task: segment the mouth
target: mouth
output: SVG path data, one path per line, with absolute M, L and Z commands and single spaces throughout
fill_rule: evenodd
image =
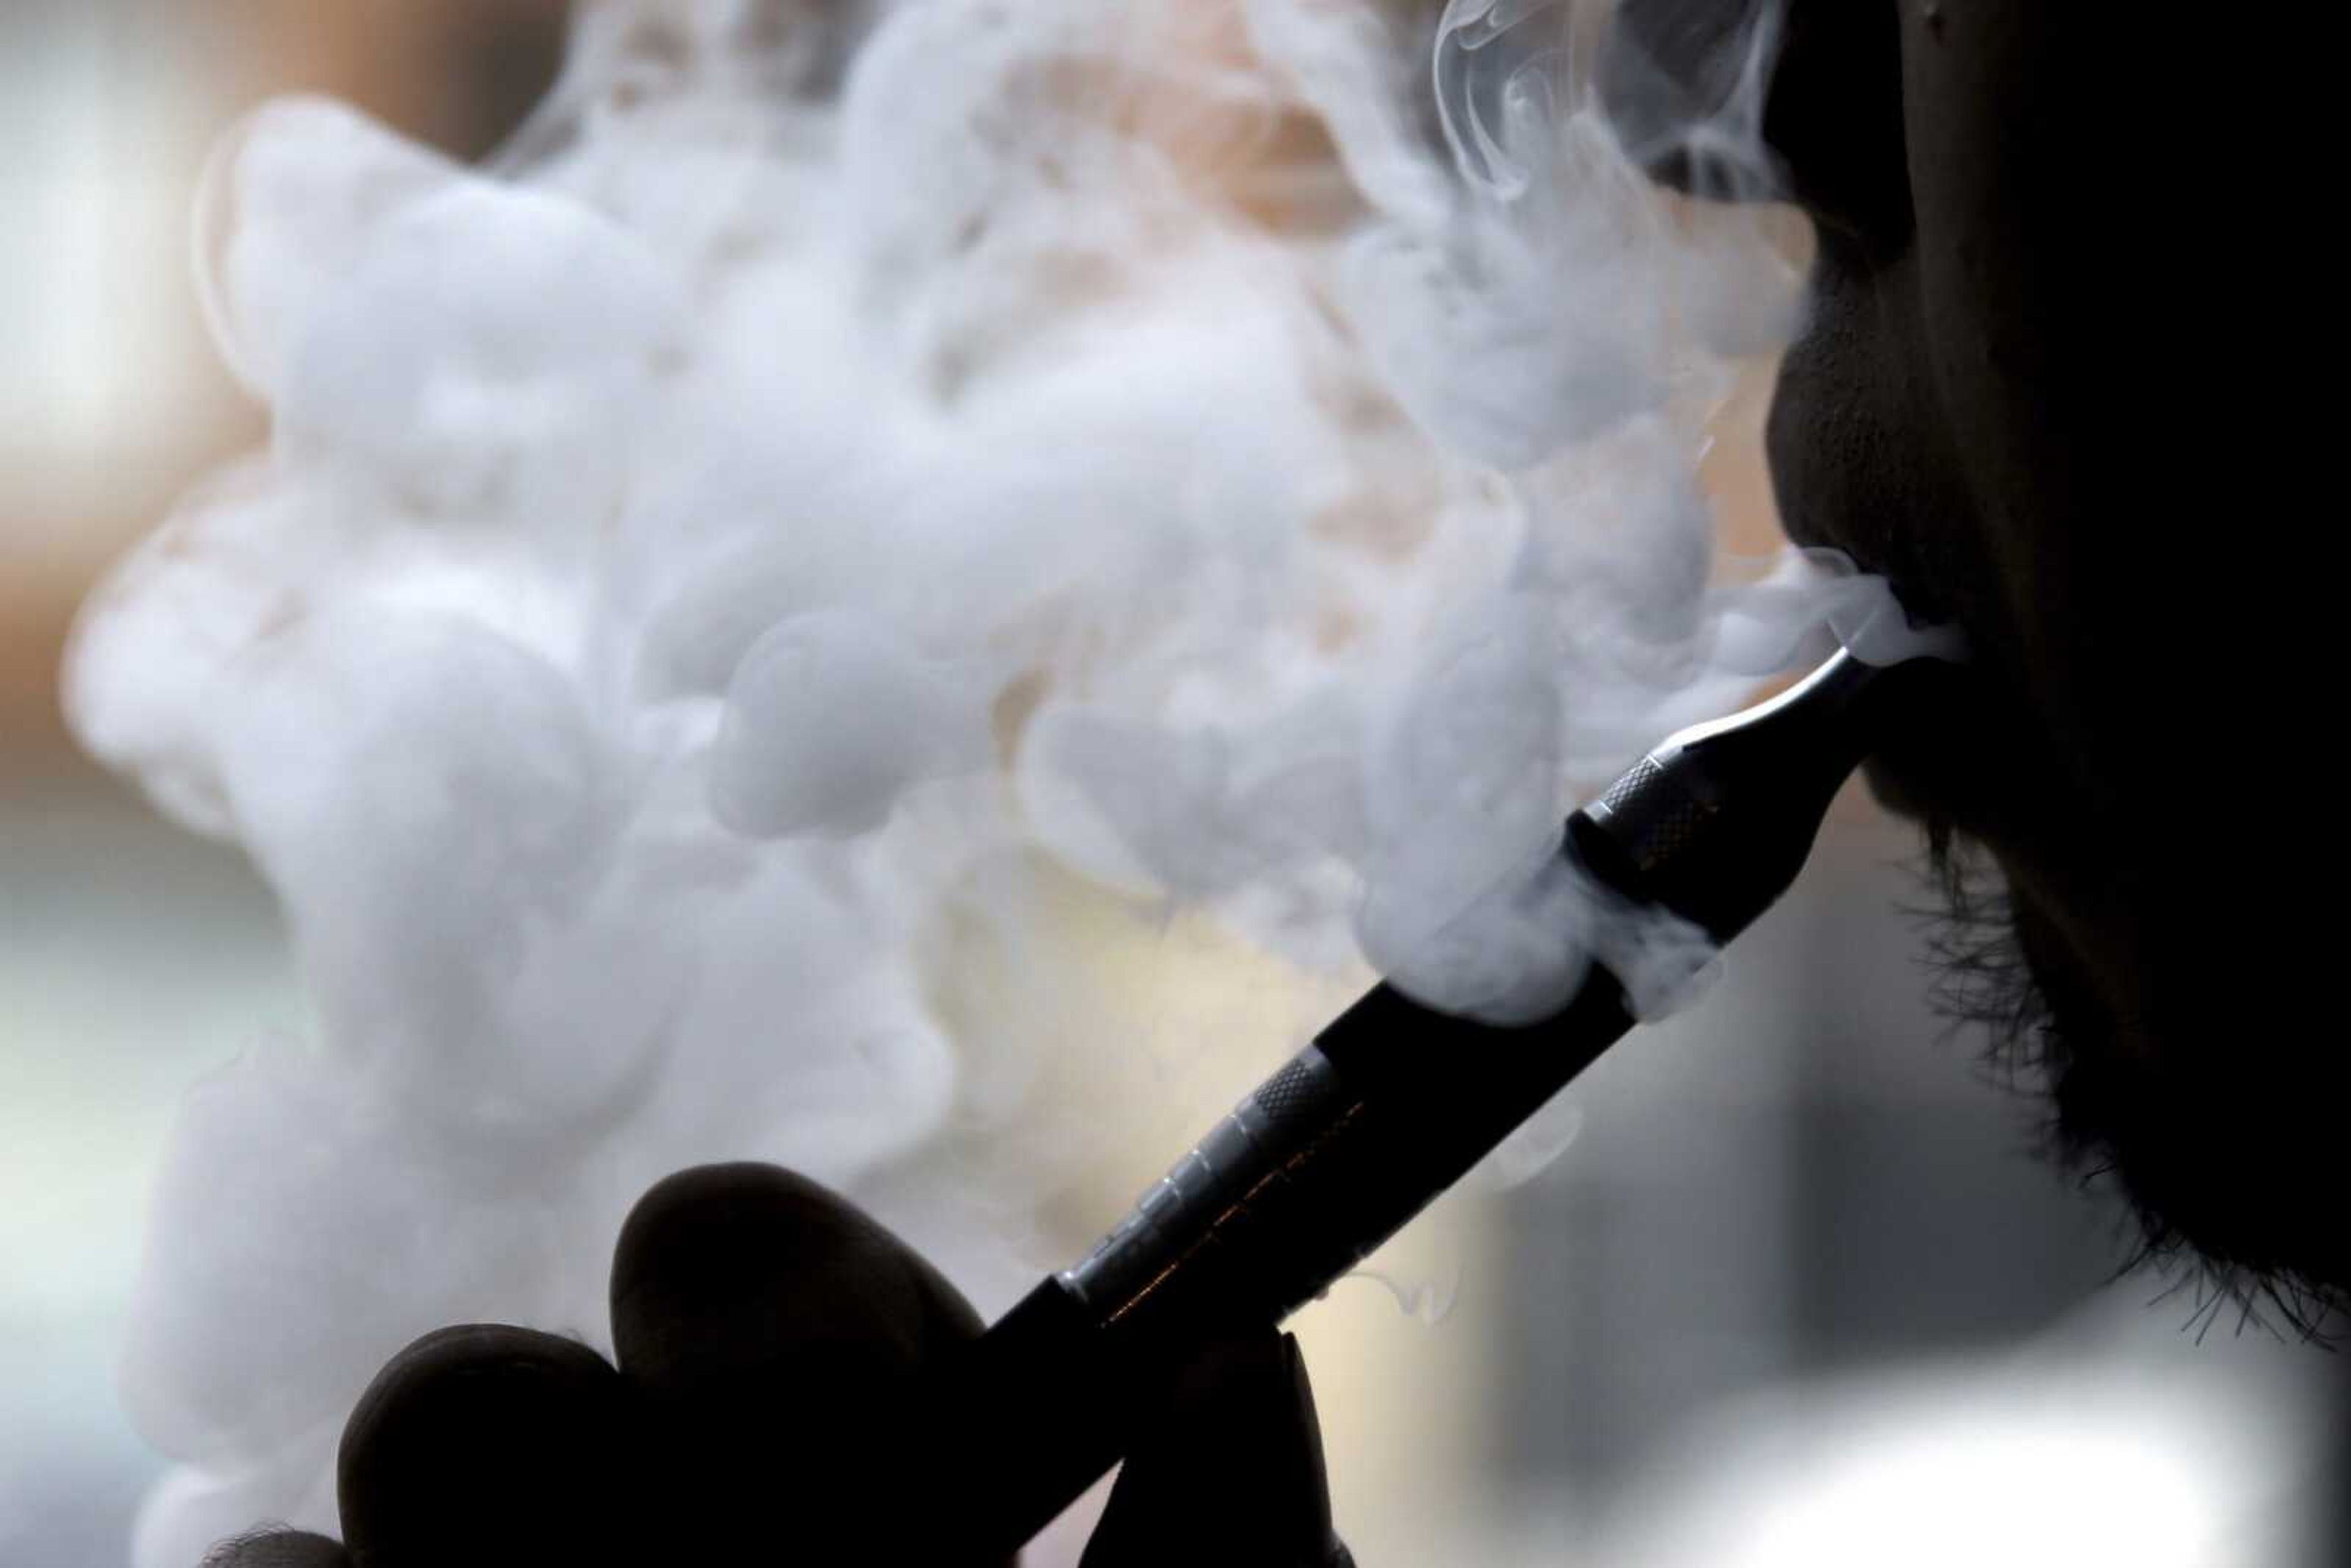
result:
M 1862 772 L 1875 797 L 1890 811 L 1921 823 L 1938 841 L 1955 831 L 1996 844 L 2019 824 L 2030 795 L 2012 777 L 2042 747 L 2030 737 L 2029 707 L 2016 697 L 1980 628 L 1953 608 L 1971 596 L 1957 589 L 1959 562 L 1929 559 L 1949 553 L 1949 543 L 1917 525 L 1917 514 L 1944 509 L 1924 500 L 1912 475 L 1888 471 L 1884 456 L 1894 433 L 1828 392 L 1836 382 L 1812 371 L 1813 341 L 1799 340 L 1782 373 L 1767 440 L 1783 528 L 1792 544 L 1837 550 L 1862 571 L 1884 578 L 1915 624 L 1956 624 L 1967 635 L 1973 653 L 1908 708 L 1895 716 Z
M 1946 664 L 1913 704 L 1887 716 L 1876 747 L 1863 765 L 1862 775 L 1875 800 L 1889 812 L 1919 824 L 1938 845 L 1961 834 L 2004 855 L 2027 841 L 2037 795 L 2024 784 L 2036 771 L 2027 760 L 2037 753 L 2024 706 L 2008 695 L 1991 661 L 1972 654 L 1966 662 Z M 1917 625 L 1932 624 L 1950 618 L 1919 608 L 1938 603 L 1923 575 L 1903 559 L 1894 538 L 1858 538 L 1791 516 L 1786 528 L 1791 541 L 1803 547 L 1833 549 L 1848 557 L 1859 570 L 1885 578 Z
M 1924 821 L 1935 815 L 1932 783 L 1954 759 L 1945 740 L 1949 721 L 1936 722 L 1946 705 L 1968 703 L 1968 690 L 1976 685 L 1955 667 L 1949 679 L 1938 681 L 1929 688 L 1936 695 L 1889 716 L 1877 749 L 1865 763 L 1864 774 L 1877 800 L 1898 814 Z M 1791 543 L 1804 549 L 1827 549 L 1845 558 L 1859 572 L 1885 579 L 1915 627 L 1933 624 L 1934 619 L 1917 612 L 1920 600 L 1910 573 L 1888 566 L 1883 541 L 1854 537 L 1846 530 L 1823 523 L 1819 515 L 1790 505 L 1783 494 L 1782 507 L 1783 531 Z

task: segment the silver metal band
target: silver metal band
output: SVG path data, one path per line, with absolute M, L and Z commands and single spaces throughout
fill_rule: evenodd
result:
M 1078 1263 L 1057 1276 L 1064 1287 L 1092 1307 L 1112 1314 L 1145 1291 L 1224 1216 L 1269 1179 L 1280 1180 L 1280 1166 L 1304 1138 L 1339 1112 L 1343 1097 L 1335 1071 L 1320 1050 L 1309 1045 L 1259 1087 L 1140 1197 L 1130 1213 Z

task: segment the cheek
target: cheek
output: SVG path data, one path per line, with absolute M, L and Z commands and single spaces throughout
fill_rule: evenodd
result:
M 1928 27 L 1924 6 L 1906 13 L 1906 131 L 1913 177 L 1917 346 L 1973 499 L 1980 548 L 2008 598 L 2008 653 L 2086 806 L 2105 815 L 2144 789 L 2151 713 L 2143 694 L 2192 673 L 2184 641 L 2166 630 L 2210 581 L 2211 564 L 2175 549 L 2170 524 L 2199 510 L 2192 497 L 2240 465 L 2199 472 L 2234 444 L 2219 438 L 2230 410 L 2243 405 L 2241 381 L 2208 375 L 2189 349 L 2194 313 L 2179 305 L 2214 292 L 2246 299 L 2271 292 L 2189 256 L 2195 233 L 2220 225 L 2160 224 L 2181 206 L 2163 159 L 2116 156 L 2136 96 L 2105 58 L 2111 34 L 2065 8 L 2022 0 L 1942 7 L 1943 26 Z

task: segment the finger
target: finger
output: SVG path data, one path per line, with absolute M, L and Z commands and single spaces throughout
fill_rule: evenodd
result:
M 345 1541 L 355 1568 L 516 1568 L 517 1563 L 629 1561 L 618 1552 L 637 1538 L 645 1498 L 631 1458 L 633 1437 L 626 1386 L 611 1365 L 584 1345 L 549 1334 L 498 1325 L 467 1325 L 441 1330 L 413 1343 L 385 1364 L 346 1423 L 339 1461 L 339 1498 Z
M 978 1315 L 935 1270 L 872 1218 L 810 1180 L 768 1165 L 700 1166 L 664 1180 L 641 1200 L 622 1228 L 612 1270 L 612 1320 L 620 1369 L 643 1393 L 672 1489 L 672 1512 L 702 1556 L 788 1548 L 812 1563 L 852 1541 L 871 1553 L 883 1534 L 935 1525 L 919 1508 L 921 1479 L 905 1472 L 915 1422 L 908 1407 L 921 1370 L 981 1332 Z
M 662 1399 L 744 1404 L 744 1379 L 778 1384 L 802 1404 L 810 1379 L 826 1379 L 845 1365 L 861 1389 L 865 1374 L 894 1381 L 909 1375 L 945 1349 L 977 1336 L 983 1324 L 958 1291 L 904 1242 L 853 1205 L 811 1180 L 773 1166 L 745 1163 L 695 1167 L 667 1177 L 642 1197 L 622 1228 L 612 1270 L 612 1316 L 619 1362 L 625 1375 Z
M 1294 1337 L 1267 1333 L 1218 1345 L 1194 1362 L 1178 1378 L 1167 1402 L 1131 1452 L 1080 1568 L 1326 1568 L 1347 1560 L 1332 1530 L 1331 1507 L 1312 1394 Z
M 204 1557 L 199 1568 L 351 1568 L 350 1560 L 339 1542 L 321 1535 L 275 1527 L 264 1527 L 214 1545 Z

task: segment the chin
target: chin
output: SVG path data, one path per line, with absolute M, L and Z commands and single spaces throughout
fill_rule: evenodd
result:
M 2246 1316 L 2274 1320 L 2308 1339 L 2336 1338 L 2351 1274 L 2340 1157 L 2318 1153 L 2332 1146 L 2333 1128 L 2311 1124 L 2310 1084 L 2266 1078 L 2262 1069 L 2197 1072 L 2180 1082 L 2165 1065 L 2180 1049 L 2148 1037 L 2079 1035 L 2054 1011 L 2041 1051 L 2052 1114 L 2049 1129 L 2053 1151 L 2068 1169 L 2113 1186 L 2128 1200 L 2139 1228 L 2138 1260 L 2177 1270 L 2200 1285 L 2195 1304 L 2217 1312 L 2229 1303 Z
M 1963 839 L 1941 843 L 1934 860 L 1949 908 L 1929 938 L 1938 1009 L 1957 1022 L 1982 1028 L 2001 1074 L 2043 1102 L 2045 1152 L 2085 1185 L 2112 1189 L 2125 1200 L 2136 1222 L 2136 1245 L 2122 1271 L 2145 1264 L 2190 1294 L 2198 1331 L 2225 1312 L 2313 1341 L 2338 1338 L 2351 1282 L 2351 1169 L 2339 1155 L 2340 1108 L 2320 1046 L 2253 988 L 2213 986 L 2211 973 L 2231 961 L 2220 940 L 2200 967 L 2185 956 L 2166 965 L 2132 943 L 2129 957 L 2109 964 L 2067 939 L 2064 924 L 2027 884 L 1991 874 L 1985 858 Z

